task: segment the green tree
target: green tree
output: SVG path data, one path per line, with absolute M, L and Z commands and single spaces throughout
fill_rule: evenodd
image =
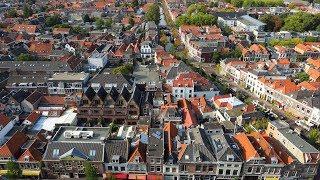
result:
M 258 130 L 263 130 L 267 129 L 269 120 L 267 118 L 263 117 L 263 118 L 255 120 L 253 123 L 253 126 Z
M 101 30 L 102 29 L 106 28 L 110 28 L 113 22 L 111 18 L 108 18 L 104 20 L 105 19 L 100 18 L 96 18 L 95 22 L 96 24 L 97 29 Z
M 284 21 L 284 24 L 283 29 L 286 30 L 290 31 L 303 32 L 307 31 L 314 30 L 319 26 L 320 22 L 320 14 L 315 15 L 308 13 L 303 12 L 299 12 L 292 15 L 287 16 Z
M 137 0 L 133 0 L 132 5 L 134 7 L 138 7 L 139 5 L 139 1 Z
M 12 8 L 10 9 L 9 10 L 5 15 L 7 18 L 14 18 L 18 16 L 18 14 L 16 10 L 17 9 Z
M 11 178 L 13 179 L 18 178 L 22 176 L 22 170 L 21 170 L 19 165 L 18 163 L 13 161 L 10 161 L 6 163 L 7 171 L 7 172 L 6 176 L 11 179 Z
M 303 41 L 303 40 L 299 38 L 293 38 L 289 39 L 272 39 L 268 42 L 270 46 L 280 45 L 281 46 L 289 46 L 291 47 L 304 42 Z
M 212 62 L 217 63 L 219 63 L 222 57 L 221 53 L 217 51 L 218 52 L 213 52 L 212 57 Z
M 58 24 L 61 24 L 62 21 L 60 16 L 58 15 L 52 15 L 54 16 L 50 16 L 46 18 L 45 23 L 47 26 L 52 27 Z
M 129 23 L 131 27 L 133 27 L 135 23 L 135 22 L 132 16 L 130 16 L 129 19 Z
M 153 21 L 157 24 L 159 24 L 160 20 L 160 9 L 158 4 L 153 4 L 151 5 L 150 5 L 145 15 L 146 20 L 149 21 Z
M 308 136 L 309 140 L 312 144 L 316 144 L 319 139 L 320 135 L 320 133 L 318 129 L 317 128 L 313 128 L 309 131 Z
M 309 80 L 309 75 L 305 72 L 300 72 L 296 74 L 296 78 L 299 79 L 300 82 L 307 81 Z
M 109 125 L 109 127 L 112 133 L 113 132 L 114 133 L 115 131 L 116 133 L 118 129 L 118 125 L 117 125 L 113 122 L 111 122 Z
M 30 6 L 28 5 L 24 5 L 23 11 L 23 15 L 25 19 L 26 18 L 30 17 L 33 13 L 33 12 Z
M 230 3 L 239 8 L 242 7 L 243 3 L 243 0 L 231 0 L 231 2 Z
M 94 180 L 98 179 L 97 170 L 90 162 L 86 161 L 84 163 L 84 167 L 85 175 L 87 180 Z
M 25 54 L 23 53 L 21 54 L 17 57 L 18 62 L 19 61 L 32 61 L 33 59 L 33 57 L 29 54 Z
M 79 26 L 76 26 L 71 28 L 71 33 L 77 35 L 84 35 L 84 36 L 88 34 L 88 30 Z
M 305 42 L 318 42 L 319 38 L 318 37 L 308 36 L 305 38 Z
M 85 22 L 91 22 L 91 19 L 89 15 L 87 14 L 86 14 L 82 17 L 83 21 L 83 22 L 87 23 Z
M 280 16 L 268 14 L 266 14 L 262 16 L 261 15 L 260 20 L 265 23 L 266 23 L 266 25 L 265 30 L 268 31 L 275 32 L 279 31 L 282 27 L 283 25 L 283 21 L 280 17 Z
M 128 74 L 132 73 L 133 69 L 133 66 L 128 64 L 126 65 L 124 65 L 114 68 L 112 71 L 113 74 Z

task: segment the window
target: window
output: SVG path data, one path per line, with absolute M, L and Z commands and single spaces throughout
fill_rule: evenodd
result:
M 53 149 L 53 157 L 55 157 L 59 156 L 59 149 Z
M 108 166 L 108 170 L 112 171 L 112 166 Z
M 233 173 L 233 175 L 237 175 L 238 174 L 238 170 L 234 170 Z
M 157 166 L 156 171 L 159 172 L 161 171 L 161 167 L 159 166 Z
M 209 166 L 208 168 L 209 172 L 213 172 L 213 168 L 214 170 L 213 166 Z
M 253 172 L 252 171 L 252 167 L 249 167 L 248 170 L 249 173 Z
M 24 159 L 25 162 L 29 162 L 29 156 L 25 156 Z
M 219 173 L 220 175 L 223 174 L 223 169 L 219 169 Z
M 89 156 L 94 157 L 96 154 L 96 150 L 90 150 L 89 152 Z
M 196 171 L 199 172 L 201 171 L 201 166 L 200 165 L 196 165 Z
M 261 169 L 261 167 L 257 167 L 256 172 L 256 173 L 260 173 Z
M 231 172 L 228 168 L 226 171 L 226 175 L 230 175 L 231 173 Z
M 150 166 L 150 171 L 153 172 L 155 171 L 155 167 L 154 166 Z

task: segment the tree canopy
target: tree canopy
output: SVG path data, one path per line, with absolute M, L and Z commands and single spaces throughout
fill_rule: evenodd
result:
M 33 12 L 30 6 L 29 5 L 25 5 L 23 9 L 23 14 L 24 18 L 26 18 L 30 17 L 33 13 Z
M 90 180 L 94 180 L 98 179 L 97 172 L 96 168 L 89 162 L 87 161 L 85 162 L 84 163 L 84 168 L 86 179 Z
M 269 45 L 272 46 L 278 45 L 283 46 L 294 46 L 298 44 L 303 43 L 303 40 L 299 38 L 293 38 L 289 39 L 272 39 L 269 41 Z
M 25 54 L 23 53 L 21 54 L 17 57 L 18 62 L 19 61 L 32 61 L 33 59 L 33 57 L 29 54 Z
M 61 17 L 58 15 L 52 15 L 54 16 L 50 16 L 46 18 L 45 23 L 47 26 L 52 27 L 58 24 L 61 24 L 62 22 Z
M 200 26 L 209 25 L 213 25 L 217 23 L 217 17 L 211 14 L 208 14 L 207 11 L 206 7 L 204 4 L 200 3 L 196 4 L 193 4 L 188 7 L 187 12 L 187 13 L 178 17 L 176 21 L 176 24 L 179 28 L 181 25 L 195 25 Z
M 268 14 L 267 14 L 260 16 L 260 20 L 265 23 L 266 23 L 265 30 L 271 32 L 275 32 L 279 31 L 282 27 L 283 25 L 283 21 L 280 16 Z
M 320 133 L 318 129 L 314 128 L 313 128 L 309 131 L 308 136 L 309 140 L 312 144 L 316 144 L 319 139 L 320 135 Z
M 82 17 L 83 21 L 84 22 L 92 22 L 92 20 L 88 14 L 86 14 Z
M 296 74 L 296 78 L 300 80 L 300 82 L 307 81 L 309 80 L 309 75 L 305 72 L 300 72 Z
M 6 163 L 7 171 L 8 169 L 6 176 L 9 178 L 14 178 L 12 179 L 18 178 L 22 176 L 22 170 L 20 168 L 19 164 L 16 162 L 10 161 Z
M 282 0 L 226 0 L 226 2 L 230 3 L 235 6 L 238 7 L 247 7 L 245 8 L 252 7 L 265 7 L 280 6 L 284 4 L 284 1 Z
M 314 14 L 303 12 L 299 12 L 292 15 L 287 16 L 284 21 L 284 25 L 282 29 L 284 30 L 291 31 L 302 32 L 309 31 L 313 30 L 320 29 L 320 14 L 312 15 Z
M 12 8 L 8 10 L 6 14 L 5 12 L 5 17 L 10 18 L 14 18 L 18 16 L 18 14 L 16 10 L 17 9 Z
M 128 74 L 132 72 L 133 70 L 133 66 L 128 64 L 126 65 L 124 65 L 114 68 L 112 71 L 113 74 Z
M 109 18 L 105 19 L 105 20 L 101 18 L 97 18 L 95 21 L 97 29 L 101 30 L 102 29 L 106 28 L 110 28 L 113 22 L 111 18 Z
M 160 20 L 160 9 L 158 4 L 153 4 L 151 5 L 150 5 L 145 15 L 146 20 L 149 21 L 153 21 L 157 24 L 159 24 Z

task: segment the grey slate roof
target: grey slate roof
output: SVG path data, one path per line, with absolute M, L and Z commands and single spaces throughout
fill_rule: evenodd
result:
M 9 69 L 9 71 L 13 71 L 17 69 L 21 70 L 22 71 L 29 71 L 31 72 L 38 71 L 50 73 L 59 72 L 68 72 L 73 71 L 73 70 L 70 65 L 66 62 L 58 61 L 22 61 L 24 62 L 18 61 L 12 61 L 14 62 L 8 61 L 0 61 L 0 69 Z
M 90 143 L 72 142 L 49 142 L 47 146 L 47 148 L 43 158 L 43 160 L 59 160 L 61 155 L 64 155 L 65 153 L 70 154 L 71 152 L 74 153 L 79 154 L 79 150 L 83 155 L 80 156 L 86 155 L 91 161 L 98 161 L 103 162 L 104 160 L 104 144 L 100 143 Z M 60 150 L 59 151 L 59 155 L 55 156 L 52 152 L 56 149 Z M 96 151 L 95 156 L 90 156 L 90 150 L 94 150 Z M 71 149 L 75 148 L 78 150 L 69 152 Z
M 7 86 L 11 86 L 14 83 L 36 83 L 34 84 L 41 83 L 46 83 L 48 78 L 50 77 L 47 75 L 38 75 L 34 74 L 36 75 L 10 75 L 7 82 Z
M 133 82 L 130 76 L 119 74 L 98 74 L 97 76 L 93 77 L 90 81 L 91 85 L 93 83 L 98 83 L 102 86 L 105 86 L 105 84 L 117 84 L 117 89 L 121 89 L 125 84 L 130 90 L 132 88 Z
M 283 129 L 279 129 L 279 133 L 280 131 L 283 135 L 285 137 L 293 144 L 299 149 L 303 152 L 308 153 L 316 153 L 320 152 L 318 150 L 303 139 L 295 132 L 293 131 L 289 128 L 285 128 Z
M 113 156 L 119 156 L 119 163 L 125 163 L 128 161 L 129 155 L 129 144 L 127 140 L 108 140 L 105 144 L 105 162 L 107 163 L 111 163 L 112 161 Z
M 311 107 L 315 107 L 320 108 L 320 91 L 315 91 L 303 90 L 299 90 L 301 91 L 296 91 L 288 95 L 295 99 L 301 102 L 303 102 L 307 104 L 307 105 Z
M 72 149 L 68 151 L 59 157 L 61 159 L 62 159 L 69 156 L 78 157 L 84 159 L 88 159 L 90 158 L 81 151 L 76 148 L 72 148 Z
M 147 151 L 147 156 L 156 157 L 163 157 L 164 155 L 164 133 L 162 128 L 150 128 L 149 131 Z
M 19 90 L 19 91 L 12 95 L 13 99 L 14 99 L 19 103 L 20 103 L 30 95 L 31 93 L 27 91 L 23 90 Z
M 186 64 L 184 62 L 180 62 L 178 66 L 176 66 L 170 67 L 172 68 L 168 71 L 167 75 L 167 79 L 175 79 L 178 74 L 183 72 L 187 72 L 191 71 L 190 67 Z
M 187 147 L 184 153 L 182 159 L 181 157 L 180 162 L 212 162 L 216 161 L 216 158 L 214 157 L 214 153 L 209 141 L 205 133 L 205 130 L 200 128 L 193 128 L 189 130 L 189 136 L 192 143 L 187 145 Z

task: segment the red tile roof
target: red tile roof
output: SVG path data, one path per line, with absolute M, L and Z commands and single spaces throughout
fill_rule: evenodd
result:
M 193 109 L 191 109 L 189 102 L 185 99 L 181 100 L 180 99 L 181 109 L 182 107 L 183 120 L 184 126 L 187 128 L 191 128 L 189 127 L 193 126 L 197 125 L 197 119 L 195 113 Z
M 37 54 L 44 55 L 50 55 L 52 51 L 53 50 L 52 45 L 51 43 L 41 42 L 32 42 L 29 48 L 29 51 Z
M 0 124 L 2 127 L 2 128 L 6 126 L 10 121 L 10 118 L 3 114 L 0 114 Z
M 25 161 L 26 157 L 30 157 L 29 158 L 27 162 L 39 162 L 42 160 L 42 156 L 41 152 L 34 148 L 35 147 L 31 147 L 27 149 L 23 152 L 23 153 L 18 159 L 19 162 L 25 162 L 27 161 Z
M 254 147 L 251 143 L 246 134 L 244 133 L 239 133 L 234 136 L 234 138 L 236 143 L 238 144 L 242 151 L 242 155 L 244 159 L 245 160 L 247 161 L 252 159 L 254 158 L 258 158 L 260 157 L 258 153 Z
M 167 123 L 164 123 L 164 132 L 167 133 L 167 137 L 168 149 L 168 153 L 171 154 L 172 154 L 173 148 L 173 142 L 175 138 L 178 134 L 178 130 L 175 125 L 171 122 Z
M 24 32 L 31 33 L 35 33 L 37 29 L 37 26 L 35 25 L 19 24 L 15 24 L 12 29 L 13 30 L 17 32 Z
M 20 155 L 20 149 L 25 142 L 26 142 L 28 138 L 27 137 L 24 133 L 17 131 L 18 132 L 14 133 L 12 137 L 4 144 L 0 147 L 0 157 L 11 157 L 18 158 Z
M 131 154 L 129 159 L 128 162 L 134 162 L 134 159 L 137 157 L 139 157 L 140 161 L 145 162 L 146 162 L 146 145 L 144 144 L 139 141 L 136 146 L 135 149 L 132 154 Z
M 33 124 L 40 118 L 41 114 L 41 113 L 34 111 L 33 112 L 29 114 L 29 115 L 25 120 L 26 122 L 26 120 L 30 122 L 32 124 Z
M 278 161 L 278 163 L 283 163 L 282 159 L 278 156 L 274 149 L 263 137 L 260 133 L 260 132 L 255 131 L 251 133 L 248 136 L 255 148 L 258 149 L 259 153 L 265 157 L 268 163 L 271 163 L 272 159 L 272 158 L 276 158 Z

